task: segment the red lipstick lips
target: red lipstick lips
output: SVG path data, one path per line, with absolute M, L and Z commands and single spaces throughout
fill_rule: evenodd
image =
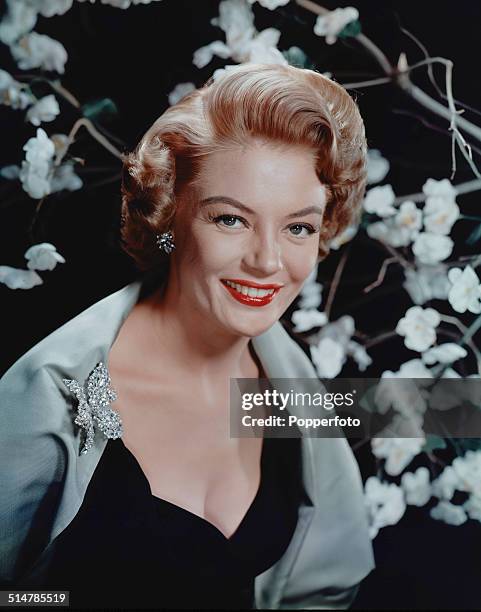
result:
M 232 296 L 239 302 L 246 305 L 257 307 L 265 306 L 270 303 L 277 294 L 282 286 L 278 284 L 262 284 L 251 281 L 247 282 L 240 279 L 226 279 L 221 281 L 222 283 Z M 273 293 L 261 297 L 256 295 L 256 297 L 243 294 L 233 287 L 226 283 L 226 280 L 243 286 L 267 290 L 274 289 Z

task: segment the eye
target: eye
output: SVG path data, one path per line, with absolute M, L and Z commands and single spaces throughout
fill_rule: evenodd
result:
M 308 224 L 299 223 L 297 224 L 292 225 L 288 228 L 291 230 L 296 230 L 293 234 L 294 236 L 304 238 L 317 232 L 318 230 L 313 227 L 312 225 Z M 302 230 L 306 230 L 306 233 L 302 234 Z
M 233 228 L 236 229 L 240 229 L 240 225 L 235 225 L 235 221 L 239 221 L 245 225 L 246 225 L 246 221 L 243 218 L 236 215 L 230 215 L 225 214 L 216 216 L 212 215 L 209 215 L 209 219 L 219 225 L 223 227 Z

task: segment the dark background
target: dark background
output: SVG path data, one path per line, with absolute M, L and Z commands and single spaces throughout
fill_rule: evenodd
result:
M 77 167 L 86 187 L 78 192 L 56 194 L 46 199 L 34 226 L 30 227 L 37 202 L 29 198 L 16 183 L 0 179 L 0 264 L 25 267 L 24 252 L 30 245 L 44 241 L 52 242 L 68 262 L 51 272 L 40 272 L 45 284 L 28 291 L 13 291 L 0 284 L 2 311 L 2 343 L 0 373 L 39 340 L 91 304 L 133 280 L 138 273 L 118 247 L 120 163 L 82 130 L 70 153 L 86 159 L 84 167 Z M 61 83 L 84 105 L 109 97 L 114 103 L 118 112 L 99 116 L 98 126 L 117 138 L 116 145 L 124 152 L 134 147 L 141 135 L 168 106 L 167 95 L 178 82 L 192 81 L 199 86 L 225 61 L 216 58 L 202 71 L 192 65 L 192 52 L 215 39 L 225 39 L 222 31 L 210 25 L 210 19 L 218 14 L 218 0 L 164 0 L 123 10 L 99 4 L 78 3 L 64 16 L 45 19 L 40 17 L 35 30 L 62 41 L 70 56 Z M 398 525 L 381 530 L 374 543 L 378 568 L 364 581 L 355 608 L 481 609 L 481 525 L 473 520 L 458 528 L 431 520 L 427 510 L 410 507 Z M 447 57 L 454 61 L 454 97 L 481 110 L 479 69 L 481 2 L 434 0 L 354 0 L 348 4 L 358 7 L 363 30 L 394 63 L 404 50 L 411 64 L 424 58 L 421 52 L 399 27 L 409 30 L 426 46 L 431 55 Z M 355 94 L 366 124 L 369 146 L 380 149 L 392 164 L 387 179 L 398 195 L 419 192 L 427 178 L 449 178 L 451 169 L 449 123 L 417 105 L 392 84 L 358 90 Z M 400 285 L 404 275 L 399 267 L 390 266 L 383 285 L 365 296 L 361 289 L 375 280 L 386 252 L 361 232 L 353 243 L 331 313 L 332 321 L 345 313 L 354 316 L 358 332 L 372 336 L 393 328 L 412 302 Z M 302 47 L 318 71 L 330 71 L 340 83 L 384 76 L 373 59 L 351 38 L 329 46 L 311 32 L 316 17 L 292 3 L 273 12 L 254 5 L 257 30 L 275 26 L 283 32 L 278 48 Z M 23 145 L 36 129 L 23 121 L 23 112 L 2 107 L 0 114 L 3 146 L 0 151 L 0 166 L 21 162 Z M 375 362 L 363 375 L 375 376 L 417 356 L 396 337 L 369 350 Z M 80 113 L 57 95 L 63 113 L 52 123 L 43 125 L 48 133 L 68 132 Z M 453 255 L 479 252 L 479 244 L 467 248 L 463 242 L 476 225 L 463 219 L 455 225 L 456 248 Z M 342 250 L 334 253 L 320 266 L 319 277 L 327 291 Z M 374 473 L 375 465 L 366 445 L 357 453 L 364 476 Z M 1 66 L 20 80 L 22 73 L 15 66 L 6 47 L 0 46 Z M 458 199 L 464 214 L 479 214 L 477 193 Z M 459 154 L 455 184 L 474 178 Z M 413 74 L 413 81 L 437 97 L 422 68 Z M 37 95 L 53 93 L 43 82 L 34 84 Z M 357 368 L 348 362 L 340 375 L 359 375 Z M 481 125 L 481 118 L 467 109 L 463 116 Z M 435 66 L 438 84 L 444 87 L 444 70 Z M 443 310 L 447 305 L 435 301 L 427 305 Z M 338 3 L 326 0 L 324 7 L 335 8 Z M 473 317 L 461 318 L 469 324 Z

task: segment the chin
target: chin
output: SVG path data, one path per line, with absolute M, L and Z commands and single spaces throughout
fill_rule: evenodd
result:
M 256 324 L 258 325 L 252 323 L 240 329 L 238 326 L 232 326 L 232 330 L 240 336 L 251 338 L 258 336 L 270 329 L 274 323 L 278 321 L 278 319 L 274 319 L 270 321 L 261 323 L 263 324 Z

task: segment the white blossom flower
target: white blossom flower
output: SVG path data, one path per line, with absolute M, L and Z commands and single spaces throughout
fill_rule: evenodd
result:
M 61 15 L 67 12 L 72 6 L 74 0 L 7 0 L 8 11 L 0 26 L 0 40 L 9 45 L 22 35 L 31 31 L 35 25 L 38 13 L 47 18 L 57 15 Z
M 415 239 L 412 249 L 417 259 L 424 264 L 435 264 L 445 259 L 451 254 L 454 244 L 451 238 L 447 236 L 425 232 L 420 232 Z
M 37 11 L 35 7 L 29 4 L 15 0 L 7 0 L 7 11 L 0 23 L 0 41 L 7 45 L 11 45 L 20 37 L 33 29 L 37 20 Z
M 372 358 L 368 354 L 364 346 L 354 341 L 350 340 L 348 343 L 346 353 L 354 359 L 357 364 L 360 371 L 365 371 L 368 366 L 372 364 Z
M 248 1 L 251 5 L 258 1 L 261 6 L 270 10 L 274 10 L 279 7 L 287 5 L 290 0 L 248 0 Z
M 449 291 L 448 298 L 450 304 L 456 312 L 463 313 L 467 311 L 477 314 L 481 312 L 481 286 L 480 281 L 473 268 L 469 264 L 462 270 L 459 268 L 451 268 L 448 273 L 448 279 L 452 285 Z
M 305 310 L 313 309 L 317 309 L 322 302 L 322 293 L 323 285 L 315 281 L 315 275 L 313 281 L 308 279 L 306 281 L 301 289 L 300 293 L 299 308 Z M 317 268 L 315 269 L 316 273 L 317 273 Z
M 12 76 L 6 71 L 2 69 L 0 69 L 0 91 L 6 90 L 11 84 L 14 80 Z
M 196 88 L 193 82 L 183 82 L 177 84 L 172 91 L 168 95 L 168 99 L 170 107 L 171 106 L 177 103 L 189 93 L 196 90 Z
M 481 376 L 478 374 L 473 374 L 466 377 L 465 376 L 465 380 L 470 379 L 475 379 L 476 383 L 470 383 L 463 385 L 464 394 L 463 392 L 464 399 L 465 398 L 475 406 L 481 406 L 481 387 L 480 382 Z
M 65 259 L 56 251 L 56 247 L 50 243 L 42 243 L 32 246 L 25 252 L 24 257 L 28 260 L 27 267 L 31 270 L 52 270 L 56 267 L 57 263 L 65 263 Z
M 33 166 L 26 163 L 27 162 L 22 162 L 22 167 L 20 173 L 20 178 L 23 188 L 29 195 L 32 199 L 40 199 L 48 195 L 51 191 L 50 181 L 48 180 L 47 176 L 39 174 Z
M 451 343 L 447 342 L 429 349 L 422 354 L 422 360 L 427 364 L 433 364 L 437 362 L 444 364 L 451 363 L 467 356 L 467 352 L 465 348 L 455 343 Z
M 11 46 L 10 50 L 20 69 L 25 70 L 33 68 L 41 68 L 45 70 L 57 72 L 63 74 L 68 57 L 67 53 L 62 44 L 46 35 L 41 35 L 35 32 L 31 32 L 23 37 L 17 42 Z
M 19 178 L 20 168 L 19 166 L 15 165 L 9 165 L 0 169 L 0 176 L 8 180 L 14 180 Z
M 427 406 L 423 387 L 427 386 L 427 383 L 417 381 L 405 376 L 400 376 L 386 370 L 382 375 L 376 386 L 374 397 L 377 412 L 385 415 L 390 408 L 401 414 L 408 418 L 418 419 L 420 415 L 426 411 Z M 432 374 L 428 371 L 429 375 L 427 378 L 432 379 Z
M 422 224 L 422 214 L 413 201 L 404 201 L 401 205 L 396 215 L 383 221 L 376 222 L 371 224 L 367 227 L 367 233 L 371 238 L 376 239 L 391 245 L 396 248 L 402 246 L 409 246 L 418 234 Z
M 267 63 L 283 65 L 288 65 L 288 62 L 284 55 L 277 48 L 281 32 L 274 28 L 266 28 L 255 36 L 251 41 L 248 48 L 248 61 L 254 63 Z
M 231 71 L 239 68 L 239 65 L 235 64 L 233 65 L 226 65 L 222 68 L 216 69 L 212 75 L 212 78 L 214 82 L 215 82 Z
M 436 334 L 435 329 L 439 324 L 441 319 L 439 313 L 432 308 L 428 308 L 424 309 L 419 306 L 413 306 L 406 311 L 405 316 L 400 319 L 396 327 L 396 333 L 405 337 L 404 343 L 407 348 L 417 351 L 422 352 L 429 348 L 436 341 Z
M 67 12 L 72 6 L 74 0 L 41 0 L 39 4 L 39 13 L 45 17 L 51 17 L 55 15 L 61 15 Z M 38 3 L 38 0 L 27 0 L 31 3 Z
M 208 64 L 214 54 L 225 59 L 231 56 L 234 61 L 241 63 L 271 63 L 287 65 L 287 60 L 281 52 L 276 48 L 280 35 L 280 31 L 274 28 L 268 28 L 258 33 L 254 26 L 254 16 L 250 4 L 242 0 L 222 0 L 219 6 L 219 16 L 211 20 L 212 24 L 218 26 L 225 32 L 226 42 L 215 41 L 197 50 L 194 54 L 193 60 L 195 65 L 200 68 Z M 222 68 L 214 72 L 214 80 L 218 80 L 225 73 Z
M 421 359 L 412 359 L 402 364 L 398 372 L 387 370 L 382 373 L 382 377 L 399 378 L 421 378 L 419 379 L 433 378 L 431 371 L 425 366 Z
M 57 15 L 62 15 L 72 8 L 73 0 L 13 0 L 20 3 L 20 1 L 34 9 L 38 13 L 47 18 Z
M 247 46 L 247 52 L 248 56 L 243 61 L 253 61 L 250 56 L 251 55 L 253 46 L 256 45 L 267 49 L 271 48 L 275 48 L 279 41 L 281 33 L 277 28 L 269 27 L 256 34 L 249 42 Z M 288 62 L 287 61 L 284 57 L 284 61 Z
M 432 488 L 433 494 L 440 499 L 451 500 L 456 490 L 471 494 L 477 497 L 481 497 L 481 451 L 474 451 L 468 450 L 464 456 L 456 457 L 451 466 L 446 467 L 437 479 L 432 482 Z
M 394 525 L 401 519 L 405 512 L 406 506 L 402 489 L 393 483 L 390 484 L 381 482 L 376 476 L 370 476 L 365 483 L 365 503 L 368 514 L 370 538 L 374 539 L 380 529 L 388 525 Z
M 468 499 L 463 505 L 464 510 L 465 510 L 470 518 L 481 522 L 481 496 L 471 495 Z
M 449 367 L 447 367 L 444 371 L 442 377 L 440 378 L 461 378 L 461 377 L 453 368 Z
M 230 51 L 233 59 L 240 62 L 245 61 L 245 47 L 256 34 L 256 30 L 254 24 L 254 16 L 251 6 L 243 0 L 222 0 L 219 5 L 219 16 L 210 21 L 212 24 L 218 26 L 224 31 L 226 38 L 226 44 Z
M 430 510 L 430 516 L 434 519 L 443 521 L 448 524 L 458 526 L 466 522 L 467 516 L 465 511 L 462 506 L 453 504 L 447 501 L 440 501 L 437 506 L 436 506 Z
M 374 187 L 367 192 L 363 204 L 365 210 L 370 213 L 374 213 L 381 217 L 388 217 L 395 214 L 397 211 L 393 204 L 396 197 L 391 185 L 384 185 L 382 186 Z
M 51 164 L 55 151 L 54 143 L 50 140 L 45 132 L 42 128 L 37 128 L 37 136 L 29 139 L 23 148 L 26 152 L 26 156 L 22 164 L 19 176 L 24 190 L 34 199 L 39 199 L 50 193 L 51 189 L 49 178 L 51 168 Z
M 426 196 L 426 202 L 424 208 L 424 224 L 427 231 L 434 234 L 448 235 L 454 223 L 459 217 L 460 211 L 458 206 L 455 201 L 456 190 L 447 178 L 440 181 L 429 178 L 423 186 L 423 191 Z
M 422 421 L 422 417 L 413 413 L 407 418 L 400 414 L 396 414 L 390 424 L 375 437 L 371 441 L 371 445 L 372 451 L 375 456 L 386 460 L 384 468 L 387 473 L 392 476 L 398 476 L 421 451 L 425 444 L 426 440 L 424 433 L 421 427 Z
M 83 181 L 75 172 L 72 163 L 65 163 L 60 166 L 55 168 L 50 183 L 51 194 L 62 190 L 75 191 L 81 189 L 83 185 Z
M 416 269 L 409 269 L 405 270 L 405 281 L 402 286 L 408 293 L 415 304 L 421 305 L 432 299 L 439 299 L 443 300 L 447 299 L 451 284 L 448 279 L 447 272 L 447 268 L 445 264 L 437 264 L 435 265 L 418 265 Z
M 355 323 L 353 317 L 349 315 L 344 315 L 335 321 L 331 322 L 323 327 L 319 332 L 319 336 L 324 338 L 329 337 L 343 347 L 344 351 L 347 351 L 348 345 L 355 330 Z
M 426 231 L 435 234 L 448 235 L 455 221 L 459 218 L 460 212 L 459 206 L 454 202 L 441 197 L 429 197 L 426 201 L 423 211 L 424 219 L 424 224 Z
M 18 269 L 8 266 L 0 266 L 0 282 L 4 284 L 11 289 L 29 289 L 35 286 L 43 284 L 43 280 L 35 271 L 29 270 Z
M 411 462 L 421 451 L 425 443 L 425 439 L 411 438 L 388 438 L 374 437 L 371 441 L 371 446 L 373 454 L 379 458 L 384 458 L 386 461 L 384 468 L 387 474 L 394 476 L 398 476 Z
M 304 282 L 303 287 L 307 286 L 307 285 L 315 283 L 317 278 L 318 272 L 318 264 L 314 266 Z
M 393 231 L 393 224 L 389 225 L 383 221 L 379 221 L 377 222 L 371 223 L 366 227 L 366 232 L 370 238 L 384 242 L 389 244 L 393 243 L 397 244 L 403 240 L 399 240 L 399 238 L 397 233 Z
M 393 218 L 384 221 L 374 222 L 367 226 L 366 231 L 369 237 L 371 238 L 390 245 L 396 248 L 402 246 L 408 246 L 411 242 L 411 232 L 405 228 L 399 228 L 395 223 Z
M 446 466 L 441 474 L 431 483 L 432 489 L 432 494 L 440 499 L 446 500 L 448 501 L 452 499 L 454 492 L 458 489 L 459 477 L 458 475 L 452 466 Z
M 452 465 L 458 477 L 458 489 L 465 492 L 472 493 L 481 497 L 481 451 L 476 451 L 468 450 L 463 457 L 457 457 L 453 460 Z
M 422 212 L 419 210 L 414 202 L 408 200 L 403 202 L 400 206 L 398 212 L 394 218 L 395 223 L 398 227 L 407 229 L 411 235 L 415 235 L 422 227 Z
M 345 358 L 345 353 L 343 348 L 341 345 L 330 338 L 321 338 L 318 344 L 310 347 L 311 358 L 317 370 L 319 377 L 331 379 L 338 375 L 342 368 Z
M 209 64 L 214 55 L 226 59 L 230 57 L 231 52 L 228 46 L 223 41 L 216 40 L 196 50 L 193 56 L 193 62 L 196 67 L 200 69 Z
M 250 42 L 248 46 L 248 56 L 245 61 L 253 63 L 265 63 L 283 65 L 288 65 L 288 61 L 280 51 L 276 47 L 280 36 L 280 32 L 273 28 L 267 28 L 261 32 L 254 38 Z
M 299 307 L 302 309 L 318 308 L 322 301 L 322 292 L 323 286 L 319 283 L 315 282 L 305 286 L 300 292 L 301 298 L 299 302 Z
M 354 353 L 355 347 L 350 346 L 351 338 L 355 330 L 355 326 L 354 319 L 348 315 L 344 315 L 336 321 L 324 325 L 313 337 L 314 346 L 311 346 L 311 354 L 321 377 L 333 378 L 340 372 L 349 352 Z
M 332 44 L 336 42 L 338 34 L 350 23 L 358 19 L 359 13 L 357 9 L 353 7 L 348 7 L 344 8 L 338 8 L 324 15 L 318 15 L 314 28 L 314 33 L 319 36 L 325 36 L 327 44 Z
M 74 191 L 80 189 L 83 185 L 81 178 L 76 175 L 72 163 L 68 162 L 54 168 L 53 163 L 54 155 L 66 147 L 69 139 L 63 134 L 56 134 L 50 139 L 42 128 L 38 128 L 36 137 L 30 139 L 23 148 L 26 152 L 26 157 L 22 164 L 19 176 L 25 191 L 34 199 L 39 199 L 49 194 L 64 190 Z
M 17 81 L 7 72 L 0 69 L 0 103 L 8 106 L 14 109 L 24 109 L 28 106 L 33 103 L 35 99 L 28 89 L 28 86 Z
M 52 158 L 55 152 L 55 145 L 48 137 L 45 131 L 41 128 L 37 128 L 36 136 L 29 139 L 22 149 L 26 152 L 25 160 L 32 164 L 38 164 L 43 163 L 48 164 Z
M 373 184 L 381 182 L 386 176 L 389 171 L 390 167 L 389 161 L 382 156 L 380 150 L 376 149 L 368 149 L 367 164 L 367 184 Z
M 431 488 L 429 470 L 425 467 L 420 467 L 413 473 L 406 473 L 401 476 L 401 485 L 405 493 L 406 502 L 411 505 L 422 506 L 426 504 L 431 497 Z
M 444 179 L 439 181 L 431 178 L 428 178 L 422 189 L 427 198 L 432 197 L 438 197 L 453 201 L 456 195 L 456 191 L 448 179 Z
M 53 121 L 60 112 L 59 105 L 54 95 L 50 94 L 42 98 L 27 110 L 26 119 L 35 126 L 39 126 L 41 122 L 48 122 Z
M 326 324 L 328 320 L 326 314 L 315 309 L 311 309 L 305 310 L 301 309 L 294 312 L 291 319 L 295 326 L 294 331 L 300 333 L 312 329 L 313 327 L 322 326 Z
M 330 248 L 334 250 L 338 250 L 341 246 L 348 242 L 352 240 L 352 239 L 357 233 L 359 229 L 359 224 L 354 224 L 348 226 L 343 232 L 331 240 L 330 244 Z

